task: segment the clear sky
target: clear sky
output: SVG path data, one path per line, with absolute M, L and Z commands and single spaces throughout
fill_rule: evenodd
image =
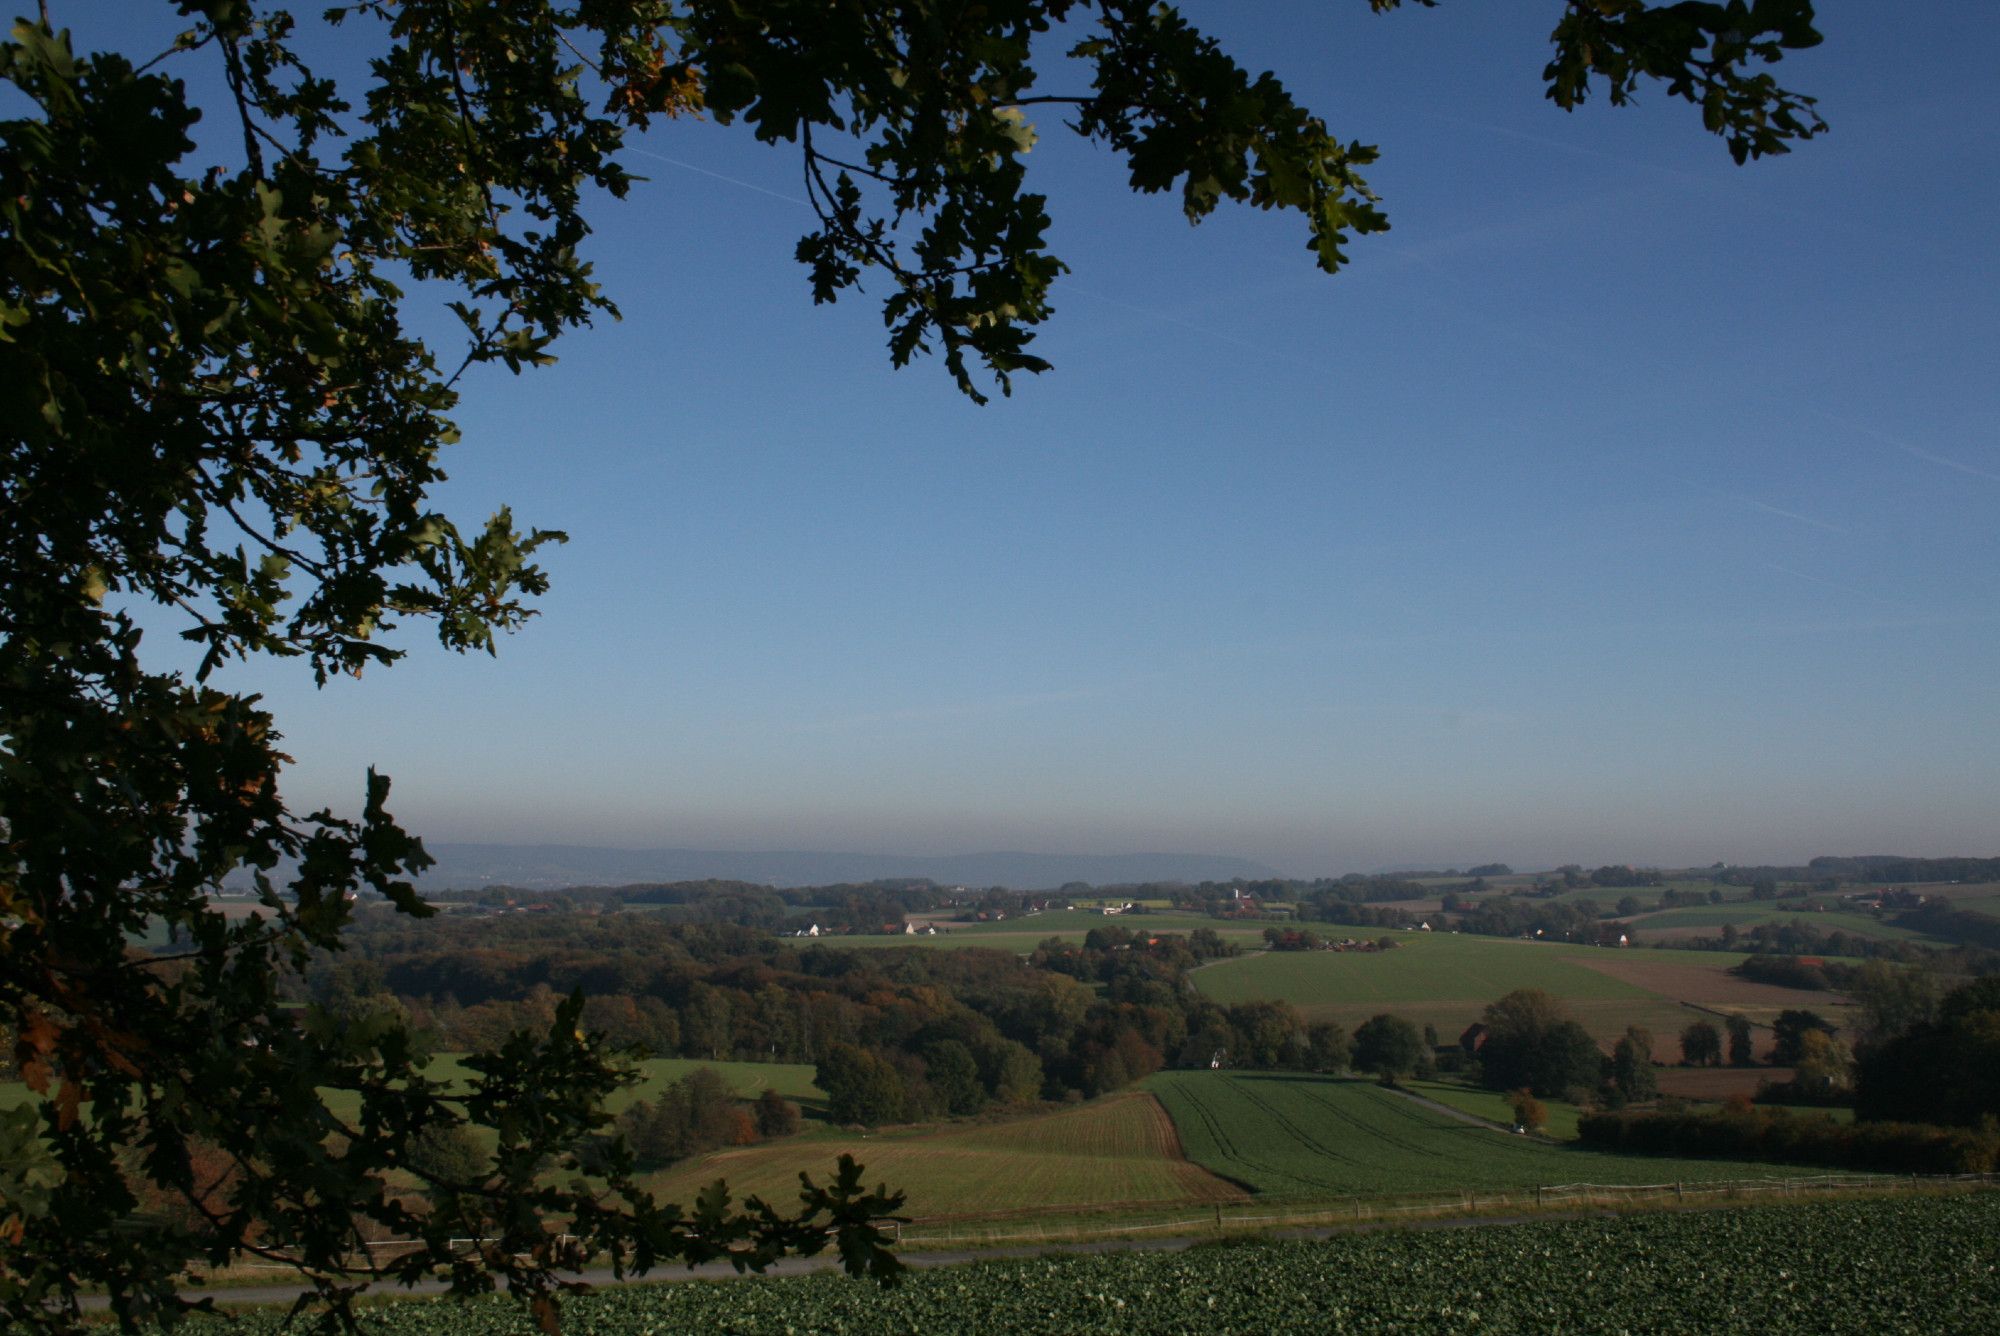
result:
M 1130 196 L 1116 163 L 1047 122 L 1031 159 L 1072 271 L 1039 347 L 1057 367 L 983 409 L 957 396 L 938 363 L 891 371 L 874 297 L 816 309 L 790 248 L 809 224 L 793 155 L 707 123 L 663 124 L 633 151 L 649 182 L 600 214 L 593 258 L 626 316 L 562 343 L 556 369 L 474 383 L 446 497 L 463 520 L 510 501 L 523 521 L 570 531 L 542 617 L 487 662 L 416 646 L 404 665 L 316 693 L 289 663 L 231 677 L 265 691 L 289 740 L 293 805 L 356 808 L 366 764 L 395 776 L 394 811 L 428 839 L 922 852 L 1176 850 L 1242 854 L 1303 875 L 1412 863 L 1789 860 L 1820 853 L 2000 853 L 2000 249 L 2000 10 L 1988 0 L 1822 0 L 1826 45 L 1779 66 L 1781 81 L 1819 95 L 1832 132 L 1788 157 L 1737 168 L 1692 109 L 1652 92 L 1637 109 L 1559 113 L 1540 94 L 1553 3 L 1457 4 L 1378 17 L 1353 1 L 1189 6 L 1247 65 L 1272 68 L 1341 135 L 1383 146 L 1372 176 L 1394 223 L 1331 279 L 1311 266 L 1300 220 L 1237 211 L 1190 230 L 1171 199 Z

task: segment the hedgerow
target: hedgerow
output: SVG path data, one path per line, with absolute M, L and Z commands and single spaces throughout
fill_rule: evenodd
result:
M 1822 1117 L 1794 1116 L 1780 1109 L 1755 1109 L 1745 1112 L 1620 1112 L 1589 1115 L 1579 1121 L 1579 1138 L 1585 1146 L 1612 1152 L 1741 1159 L 1901 1173 L 1959 1174 L 1993 1172 L 2000 1164 L 2000 1133 L 1918 1124 L 1883 1122 L 1836 1123 Z

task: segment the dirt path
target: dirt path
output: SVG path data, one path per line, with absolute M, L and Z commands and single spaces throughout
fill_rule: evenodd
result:
M 1470 1124 L 1512 1135 L 1514 1130 L 1512 1125 L 1504 1124 L 1467 1112 L 1400 1087 L 1390 1087 L 1394 1092 L 1430 1110 Z

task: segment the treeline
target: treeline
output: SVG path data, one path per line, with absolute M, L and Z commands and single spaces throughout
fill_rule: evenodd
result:
M 643 883 L 609 887 L 574 887 L 553 893 L 494 886 L 477 891 L 440 893 L 430 898 L 448 912 L 483 917 L 512 911 L 539 916 L 548 913 L 617 913 L 633 905 L 671 922 L 728 923 L 780 934 L 813 922 L 832 932 L 874 932 L 910 913 L 936 910 L 951 904 L 995 902 L 1008 908 L 1026 905 L 1028 897 L 1009 890 L 958 895 L 927 880 L 904 879 L 786 889 L 741 881 L 715 879 L 669 883 Z
M 1937 901 L 1897 915 L 1895 925 L 1963 944 L 1976 946 L 1991 950 L 2000 950 L 2000 918 L 1969 910 L 1955 908 L 1947 902 Z
M 1561 940 L 1598 941 L 1603 933 L 1601 907 L 1593 900 L 1557 901 L 1510 895 L 1488 898 L 1461 906 L 1453 925 L 1461 931 L 1490 936 L 1539 936 Z M 1615 941 L 1616 929 L 1610 934 Z
M 1782 1110 L 1741 1108 L 1719 1112 L 1617 1111 L 1585 1115 L 1578 1123 L 1583 1145 L 1605 1151 L 1685 1157 L 1735 1158 L 1894 1173 L 1989 1173 L 2000 1167 L 2000 1134 L 1972 1129 L 1888 1122 L 1836 1123 L 1826 1117 L 1794 1116 Z
M 1931 961 L 1938 955 L 1935 948 L 1919 942 L 1871 937 L 1838 929 L 1826 930 L 1808 919 L 1790 919 L 1757 924 L 1746 929 L 1727 923 L 1715 936 L 1662 939 L 1648 944 L 1659 949 L 1742 952 L 1764 955 L 1837 957 L 1911 963 Z M 1984 972 L 1968 966 L 1964 973 Z
M 1857 1055 L 1856 1112 L 1862 1118 L 1919 1121 L 1970 1127 L 1993 1126 L 2000 1117 L 2000 976 L 1991 976 L 1952 990 L 1933 1006 L 1919 994 L 1902 1010 L 1907 1022 L 1893 1033 L 1862 1045 Z
M 1135 898 L 1167 898 L 1176 908 L 1199 913 L 1235 913 L 1243 907 L 1243 897 L 1261 904 L 1277 903 L 1297 905 L 1300 917 L 1325 917 L 1321 911 L 1336 907 L 1353 907 L 1391 901 L 1422 899 L 1434 895 L 1433 889 L 1410 877 L 1351 874 L 1342 877 L 1307 880 L 1269 879 L 1222 883 L 1204 883 L 1194 886 L 1120 888 L 1132 892 L 1151 891 L 1157 893 L 1150 897 L 1135 894 Z
M 1810 866 L 1814 874 L 1873 884 L 1920 882 L 1979 882 L 2000 881 L 2000 858 L 1964 857 L 1931 858 L 1895 856 L 1864 856 L 1851 858 L 1819 857 L 1811 860 Z

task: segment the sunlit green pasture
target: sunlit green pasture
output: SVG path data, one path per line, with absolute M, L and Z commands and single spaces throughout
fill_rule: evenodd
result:
M 1806 1171 L 1740 1162 L 1618 1155 L 1557 1144 L 1458 1120 L 1370 1082 L 1289 1073 L 1174 1071 L 1155 1074 L 1145 1083 L 1171 1114 L 1190 1160 L 1265 1195 L 1296 1197 L 1410 1193 L 1434 1190 L 1494 1190 L 1583 1182 L 1614 1184 L 1709 1181 L 1765 1175 L 1795 1175 Z

